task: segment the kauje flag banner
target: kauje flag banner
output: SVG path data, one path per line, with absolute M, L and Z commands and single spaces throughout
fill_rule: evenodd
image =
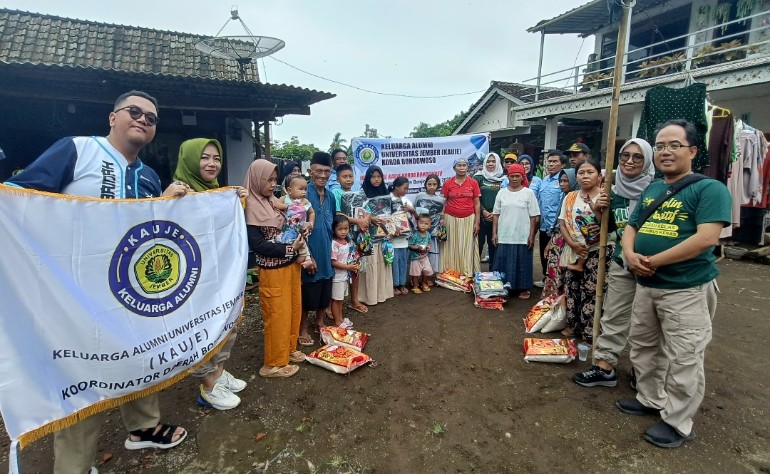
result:
M 465 159 L 469 164 L 469 176 L 482 168 L 484 160 L 489 152 L 489 137 L 486 133 L 429 138 L 390 139 L 378 138 L 353 138 L 350 149 L 353 154 L 356 180 L 355 189 L 359 189 L 367 169 L 371 166 L 379 166 L 383 171 L 384 182 L 390 184 L 400 175 L 410 179 L 409 194 L 413 195 L 424 190 L 424 180 L 430 174 L 438 175 L 442 183 L 447 179 L 456 175 L 452 166 L 457 159 Z
M 25 190 L 0 184 L 0 243 L 0 374 L 0 410 L 10 438 L 22 447 L 44 435 L 72 425 L 90 415 L 162 389 L 181 379 L 219 350 L 242 313 L 248 248 L 243 210 L 236 192 L 233 188 L 190 194 L 184 197 L 131 200 L 104 200 Z

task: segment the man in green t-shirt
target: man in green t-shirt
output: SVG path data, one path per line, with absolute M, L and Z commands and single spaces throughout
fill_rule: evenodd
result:
M 658 423 L 646 431 L 644 438 L 656 446 L 672 448 L 694 438 L 692 418 L 703 399 L 705 388 L 704 363 L 705 349 L 712 337 L 712 321 L 716 307 L 716 278 L 718 274 L 713 248 L 718 242 L 721 229 L 731 223 L 731 198 L 727 188 L 716 180 L 704 179 L 691 184 L 662 203 L 644 223 L 639 221 L 641 212 L 669 190 L 670 186 L 692 173 L 692 161 L 697 155 L 697 132 L 694 125 L 684 120 L 670 120 L 657 129 L 653 161 L 665 178 L 649 185 L 641 195 L 640 202 L 630 217 L 622 238 L 622 246 L 627 265 L 637 278 L 637 285 L 629 334 L 630 356 L 637 378 L 637 397 L 617 401 L 617 408 L 632 415 L 654 414 L 662 417 Z

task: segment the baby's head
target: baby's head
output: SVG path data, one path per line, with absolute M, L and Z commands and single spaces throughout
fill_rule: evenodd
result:
M 307 192 L 307 182 L 304 177 L 298 174 L 292 174 L 287 177 L 284 184 L 288 196 L 293 200 L 298 199 L 305 199 Z
M 417 227 L 420 232 L 427 232 L 430 227 L 432 223 L 431 216 L 427 214 L 419 214 L 417 221 Z

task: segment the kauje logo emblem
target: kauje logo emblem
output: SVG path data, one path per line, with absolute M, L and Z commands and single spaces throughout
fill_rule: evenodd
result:
M 111 291 L 118 301 L 127 309 L 141 316 L 156 317 L 169 314 L 184 303 L 192 294 L 200 278 L 201 264 L 201 255 L 199 247 L 192 235 L 174 222 L 166 221 L 149 221 L 132 227 L 122 238 L 116 248 L 111 259 L 108 278 Z
M 376 163 L 379 159 L 379 153 L 375 146 L 371 144 L 366 143 L 361 145 L 357 147 L 354 153 L 354 158 L 358 161 L 360 165 L 367 167 Z

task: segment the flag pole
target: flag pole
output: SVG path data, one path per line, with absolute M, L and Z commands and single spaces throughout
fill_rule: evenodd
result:
M 621 79 L 623 68 L 623 60 L 626 52 L 627 32 L 631 11 L 636 2 L 635 0 L 614 0 L 621 3 L 622 11 L 617 40 L 610 112 L 607 137 L 607 150 L 605 164 L 604 192 L 610 197 L 615 157 L 615 147 L 621 87 Z M 596 291 L 596 297 L 593 321 L 592 345 L 594 349 L 598 339 L 604 299 L 604 286 L 606 278 L 606 252 L 608 236 L 609 208 L 604 213 L 604 217 L 601 221 L 601 229 L 599 245 L 599 258 Z M 593 362 L 596 363 L 595 350 L 593 350 Z

